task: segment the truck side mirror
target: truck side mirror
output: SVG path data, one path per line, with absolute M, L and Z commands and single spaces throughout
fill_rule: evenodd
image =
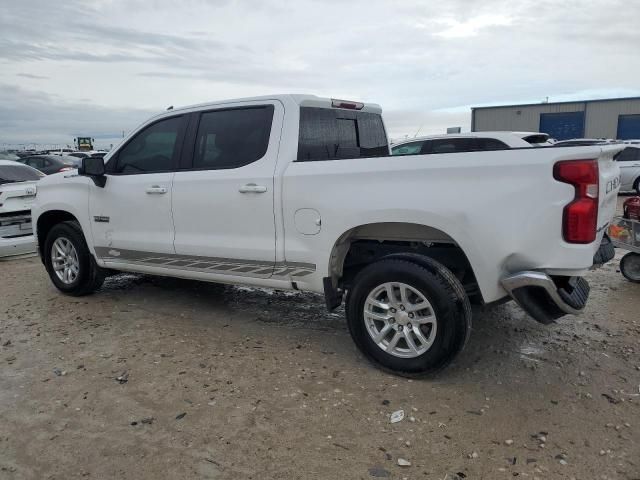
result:
M 94 157 L 86 157 L 81 160 L 81 165 L 78 170 L 78 175 L 90 177 L 93 181 L 95 185 L 101 188 L 104 188 L 106 181 L 104 160 L 102 158 Z

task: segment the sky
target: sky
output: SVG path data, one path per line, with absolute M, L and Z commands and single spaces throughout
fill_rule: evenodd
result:
M 0 0 L 0 144 L 37 143 L 72 143 L 74 136 L 93 136 L 100 147 L 114 143 L 148 117 L 167 108 L 215 100 L 281 93 L 304 93 L 380 104 L 391 138 L 444 132 L 450 125 L 469 130 L 471 106 L 551 101 L 640 96 L 640 0 L 613 0 L 448 0 L 444 1 L 310 0 L 285 1 L 253 0 Z

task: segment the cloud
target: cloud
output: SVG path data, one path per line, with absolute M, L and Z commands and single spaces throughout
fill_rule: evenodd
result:
M 513 19 L 507 15 L 485 14 L 464 21 L 460 21 L 451 18 L 438 21 L 448 26 L 446 29 L 441 31 L 435 32 L 434 35 L 449 38 L 459 38 L 476 36 L 482 30 L 490 27 L 503 26 L 508 26 L 513 23 Z
M 128 132 L 157 111 L 111 108 L 90 104 L 79 104 L 60 102 L 59 98 L 40 92 L 26 90 L 16 86 L 0 84 L 0 130 L 2 134 L 1 142 L 15 144 L 39 143 L 44 144 L 73 144 L 73 138 L 79 136 L 89 136 L 95 138 L 100 146 L 107 146 L 120 140 L 123 132 Z
M 33 74 L 27 73 L 19 73 L 15 75 L 17 76 L 30 79 L 41 80 L 46 80 L 50 78 L 51 77 L 46 76 Z
M 445 2 L 362 0 L 237 1 L 171 0 L 22 0 L 6 6 L 0 19 L 0 83 L 20 97 L 12 100 L 6 90 L 0 95 L 10 103 L 0 107 L 0 140 L 53 138 L 58 134 L 61 141 L 86 127 L 95 136 L 133 128 L 143 112 L 159 111 L 172 104 L 177 106 L 214 100 L 277 93 L 307 93 L 381 103 L 391 136 L 413 135 L 422 125 L 421 133 L 442 133 L 447 126 L 470 127 L 470 105 L 539 101 L 548 96 L 553 100 L 579 96 L 640 95 L 638 59 L 640 3 L 621 0 L 566 0 L 486 0 L 482 2 L 451 0 Z M 26 109 L 32 116 L 28 123 L 10 105 Z M 56 109 L 67 114 L 56 118 Z

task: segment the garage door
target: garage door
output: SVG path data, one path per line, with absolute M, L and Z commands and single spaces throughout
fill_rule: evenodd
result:
M 548 134 L 552 137 L 558 140 L 564 140 L 584 137 L 584 111 L 577 112 L 547 113 L 540 115 L 540 131 Z
M 640 139 L 640 114 L 635 114 L 631 115 L 619 115 L 618 120 L 617 139 Z

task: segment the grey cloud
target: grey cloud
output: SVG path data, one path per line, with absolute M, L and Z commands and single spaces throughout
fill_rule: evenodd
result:
M 97 139 L 117 141 L 122 135 L 122 131 L 129 131 L 156 112 L 138 109 L 108 108 L 90 104 L 77 104 L 62 102 L 57 98 L 41 92 L 32 92 L 13 85 L 0 84 L 0 143 L 72 143 L 74 137 L 81 135 L 91 136 Z
M 40 80 L 46 80 L 50 78 L 51 77 L 46 76 L 33 74 L 27 73 L 19 73 L 15 75 L 21 77 L 26 78 Z

